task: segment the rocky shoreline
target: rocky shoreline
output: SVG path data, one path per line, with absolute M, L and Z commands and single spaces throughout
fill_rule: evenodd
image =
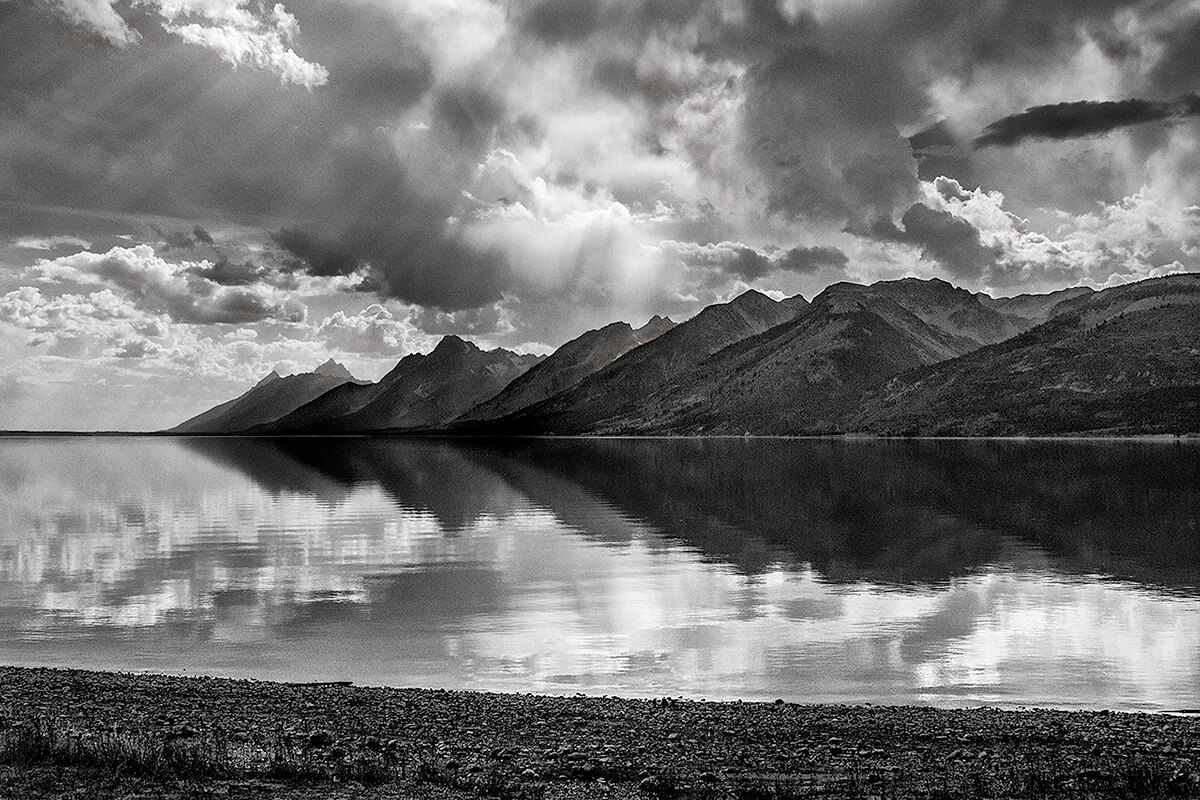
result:
M 1200 797 L 1200 718 L 1101 712 L 811 705 L 547 696 L 275 683 L 209 678 L 0 667 L 0 797 L 69 797 L 506 798 L 732 798 L 855 797 L 904 798 L 999 797 Z

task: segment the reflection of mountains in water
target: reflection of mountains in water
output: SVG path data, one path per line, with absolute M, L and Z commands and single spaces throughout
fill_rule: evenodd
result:
M 404 507 L 433 514 L 446 531 L 462 530 L 487 513 L 502 513 L 524 496 L 582 534 L 606 542 L 630 541 L 637 520 L 718 560 L 755 573 L 779 560 L 810 563 L 834 582 L 938 583 L 991 564 L 1051 569 L 1068 574 L 1102 574 L 1190 593 L 1200 586 L 1200 448 L 1188 445 L 1126 442 L 911 441 L 683 439 L 671 440 L 410 440 L 324 439 L 189 439 L 187 447 L 240 469 L 267 490 L 297 489 L 337 503 L 354 484 L 376 483 Z M 598 498 L 618 513 L 603 513 Z

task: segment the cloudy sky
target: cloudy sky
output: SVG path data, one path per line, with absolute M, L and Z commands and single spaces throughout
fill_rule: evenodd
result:
M 1100 286 L 1197 267 L 1200 256 L 1200 1 L 1058 0 L 286 0 L 0 0 L 0 428 L 153 428 L 169 425 L 247 388 L 270 369 L 305 372 L 332 355 L 361 377 L 375 379 L 403 356 L 454 332 L 486 345 L 541 352 L 617 318 L 639 325 L 655 312 L 681 319 L 747 289 L 810 296 L 833 281 L 937 275 L 965 287 L 1004 295 L 1084 284 Z

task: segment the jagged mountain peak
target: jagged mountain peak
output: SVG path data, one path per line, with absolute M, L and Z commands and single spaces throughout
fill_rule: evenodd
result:
M 780 305 L 791 309 L 797 313 L 806 309 L 812 304 L 801 294 L 797 294 L 790 297 L 787 297 L 779 301 Z
M 760 307 L 765 304 L 769 304 L 773 305 L 777 302 L 760 291 L 753 289 L 749 289 L 736 297 L 728 303 L 729 305 L 736 308 L 751 307 Z
M 639 334 L 666 330 L 676 325 L 670 318 L 659 315 L 654 315 L 641 327 L 634 330 L 634 333 Z
M 313 374 L 334 378 L 342 378 L 348 380 L 355 380 L 353 374 L 343 365 L 332 358 L 330 358 L 314 370 Z
M 273 370 L 256 383 L 255 388 L 265 385 L 271 382 L 282 378 L 278 371 L 273 369 Z
M 443 337 L 438 343 L 430 355 L 445 355 L 464 354 L 473 351 L 478 351 L 479 349 L 475 344 L 463 339 L 456 335 L 451 334 Z

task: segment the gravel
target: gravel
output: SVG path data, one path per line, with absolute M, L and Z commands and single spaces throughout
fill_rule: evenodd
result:
M 1040 710 L 956 709 L 623 699 L 277 683 L 209 678 L 0 667 L 0 796 L 57 797 L 429 797 L 631 798 L 644 797 L 1111 797 L 1200 797 L 1200 720 L 1185 716 Z M 203 754 L 212 770 L 133 769 L 117 759 L 82 761 L 21 757 L 22 736 L 36 727 L 71 742 L 136 742 L 140 748 Z M 293 772 L 270 769 L 287 761 Z

